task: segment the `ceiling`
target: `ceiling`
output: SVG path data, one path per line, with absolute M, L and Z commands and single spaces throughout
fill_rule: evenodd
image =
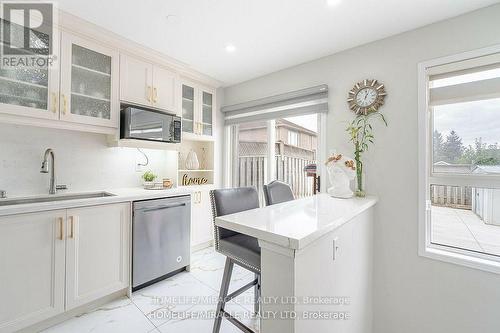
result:
M 179 60 L 193 68 L 218 80 L 227 86 L 350 48 L 393 35 L 499 2 L 500 0 L 175 0 L 59 0 L 59 7 L 64 10 Z M 229 43 L 236 49 L 232 52 L 225 51 Z

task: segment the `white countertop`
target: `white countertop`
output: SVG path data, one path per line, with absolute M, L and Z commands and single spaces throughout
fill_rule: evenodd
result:
M 130 202 L 134 201 L 169 197 L 181 195 L 189 195 L 196 189 L 184 187 L 162 190 L 148 190 L 138 187 L 134 188 L 106 189 L 97 191 L 77 192 L 63 191 L 54 195 L 42 195 L 18 197 L 10 197 L 6 199 L 0 199 L 7 201 L 11 200 L 28 198 L 68 196 L 69 195 L 102 192 L 113 194 L 113 196 L 82 199 L 77 199 L 23 204 L 0 206 L 0 216 L 51 210 L 97 205 L 122 202 Z
M 303 248 L 325 234 L 334 230 L 374 205 L 378 199 L 372 196 L 364 198 L 340 199 L 334 198 L 326 194 L 319 194 L 314 196 L 256 209 L 246 211 L 216 218 L 216 225 L 231 230 L 292 249 L 299 249 Z

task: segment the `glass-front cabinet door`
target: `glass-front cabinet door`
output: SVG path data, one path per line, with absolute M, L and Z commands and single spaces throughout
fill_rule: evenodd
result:
M 182 128 L 183 132 L 188 133 L 196 133 L 195 116 L 195 88 L 186 84 L 182 84 Z
M 56 30 L 52 36 L 30 29 L 30 45 L 35 45 L 39 42 L 47 43 L 52 46 L 52 54 L 46 49 L 34 47 L 30 49 L 24 49 L 24 27 L 1 19 L 1 31 L 10 32 L 10 34 L 0 34 L 0 43 L 2 58 L 0 69 L 0 113 L 7 113 L 16 115 L 50 119 L 57 119 L 58 115 L 59 75 L 57 58 L 59 47 L 58 38 L 59 34 Z M 56 55 L 56 60 L 52 57 Z
M 201 90 L 201 121 L 200 119 L 201 125 L 200 134 L 207 136 L 212 136 L 213 134 L 213 93 L 205 91 L 206 90 Z
M 118 82 L 117 78 L 118 72 L 119 56 L 118 52 L 106 48 L 102 46 L 63 32 L 62 40 L 61 91 L 60 101 L 61 119 L 67 121 L 99 126 L 118 127 L 119 110 L 118 99 Z

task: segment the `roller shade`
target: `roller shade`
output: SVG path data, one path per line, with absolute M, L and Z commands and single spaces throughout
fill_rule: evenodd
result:
M 324 113 L 328 113 L 328 85 L 320 85 L 313 87 L 277 95 L 238 104 L 222 107 L 221 110 L 224 114 L 225 124 L 228 125 L 253 121 L 268 120 L 307 114 Z
M 496 53 L 485 56 L 468 59 L 463 61 L 455 62 L 437 66 L 431 67 L 427 69 L 430 81 L 452 77 L 471 73 L 484 71 L 500 67 L 500 53 Z
M 430 106 L 434 106 L 496 98 L 500 98 L 500 53 L 494 53 L 489 55 L 433 67 L 427 69 L 430 85 L 429 102 Z
M 430 89 L 430 106 L 434 106 L 448 104 L 467 102 L 495 98 L 500 98 L 500 78 L 490 79 L 466 83 Z

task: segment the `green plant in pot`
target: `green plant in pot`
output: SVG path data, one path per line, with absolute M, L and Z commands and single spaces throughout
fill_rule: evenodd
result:
M 154 181 L 157 177 L 152 171 L 146 171 L 142 176 L 143 181 L 144 179 L 144 183 L 145 187 L 147 186 L 151 186 Z
M 346 130 L 350 137 L 350 142 L 352 142 L 354 146 L 354 157 L 356 165 L 356 189 L 355 194 L 359 197 L 363 197 L 366 195 L 364 186 L 363 171 L 363 166 L 362 155 L 369 150 L 369 145 L 374 143 L 373 127 L 371 123 L 374 119 L 380 119 L 387 127 L 387 122 L 383 114 L 380 113 L 375 110 L 371 110 L 369 113 L 358 115 L 349 125 Z

